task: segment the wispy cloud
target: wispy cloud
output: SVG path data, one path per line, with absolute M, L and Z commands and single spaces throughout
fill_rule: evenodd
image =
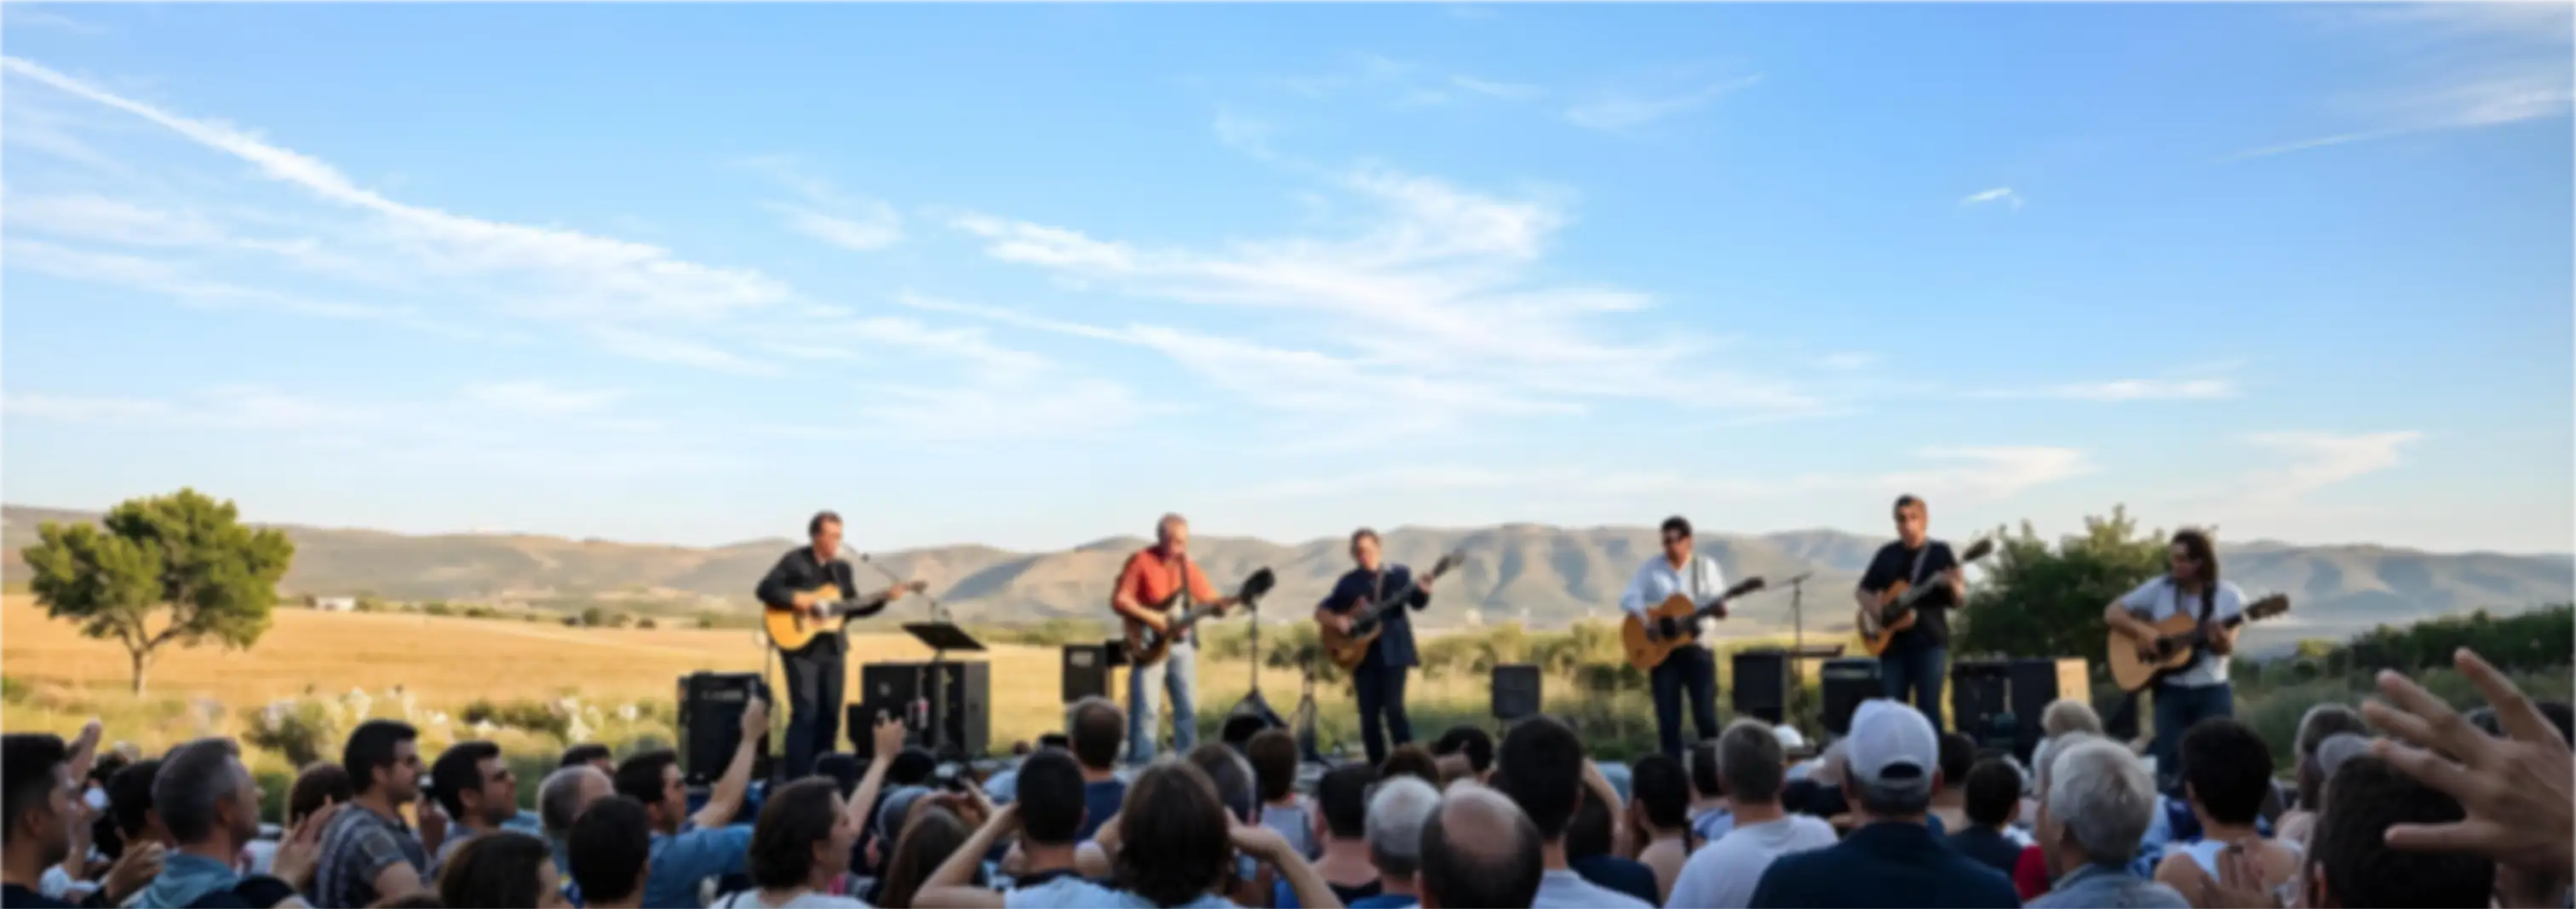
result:
M 2251 494 L 2268 501 L 2287 501 L 2314 491 L 2399 466 L 2403 461 L 2404 450 L 2426 437 L 2418 431 L 2387 431 L 2348 435 L 2317 432 L 2274 432 L 2255 435 L 2249 440 L 2257 446 L 2283 453 L 2291 457 L 2291 464 L 2280 469 L 2260 472 L 2247 486 Z
M 1974 193 L 1959 199 L 1959 206 L 1969 207 L 1998 204 L 2017 210 L 2023 206 L 2025 200 L 2010 187 L 1997 187 Z
M 764 207 L 782 216 L 788 229 L 849 250 L 865 252 L 887 248 L 905 239 L 902 216 L 893 206 L 881 200 L 851 196 L 827 180 L 813 175 L 792 159 L 784 156 L 763 156 L 739 160 L 737 165 L 756 171 L 800 197 L 795 201 L 769 201 Z
M 1534 467 L 1496 467 L 1472 464 L 1407 465 L 1258 484 L 1244 488 L 1236 497 L 1248 501 L 1293 501 L 1375 494 L 1391 491 L 1417 492 L 1452 490 L 1545 490 L 1557 496 L 1633 499 L 1723 501 L 1773 500 L 1832 492 L 1892 494 L 1910 492 L 1962 504 L 1980 504 L 2009 499 L 2025 491 L 2091 473 L 2096 470 L 2081 450 L 2053 447 L 1927 448 L 1911 453 L 1922 465 L 1879 473 L 1834 474 L 1814 473 L 1768 478 L 1716 477 L 1684 472 L 1646 472 L 1577 465 Z
M 20 2 L 12 2 L 0 5 L 0 29 L 35 28 L 53 29 L 86 36 L 105 35 L 108 30 L 104 26 L 52 12 L 50 6 Z
M 2079 400 L 2112 402 L 2154 400 L 2203 400 L 2233 398 L 2239 393 L 2233 382 L 2225 379 L 2202 378 L 2198 379 L 2135 379 L 2063 384 L 2040 390 L 2031 396 Z
M 1730 94 L 1759 84 L 1764 78 L 1760 73 L 1673 93 L 1648 94 L 1625 91 L 1613 91 L 1567 109 L 1564 114 L 1569 122 L 1585 128 L 1608 132 L 1626 132 L 1642 128 L 1663 120 L 1700 109 Z
M 1757 378 L 1709 364 L 1678 367 L 1710 347 L 1709 340 L 1667 328 L 1645 342 L 1618 340 L 1612 318 L 1645 312 L 1653 301 L 1641 294 L 1600 286 L 1534 284 L 1529 273 L 1570 218 L 1562 203 L 1540 196 L 1512 199 L 1471 192 L 1436 179 L 1371 167 L 1338 175 L 1330 186 L 1368 212 L 1351 235 L 1237 242 L 1221 249 L 1148 248 L 1094 237 L 1077 230 L 983 215 L 958 216 L 952 225 L 984 240 L 987 255 L 1144 298 L 1236 308 L 1284 318 L 1340 352 L 1317 348 L 1388 376 L 1491 386 L 1514 400 L 1573 401 L 1597 397 L 1661 400 L 1703 408 L 1777 412 L 1813 409 L 1818 403 L 1782 381 Z
M 598 412 L 607 408 L 625 395 L 623 391 L 612 389 L 571 389 L 559 387 L 543 380 L 522 380 L 506 382 L 480 383 L 468 386 L 463 393 L 467 399 L 486 406 L 525 414 L 554 415 Z
M 1876 354 L 1865 352 L 1837 352 L 1819 358 L 1817 364 L 1825 368 L 1845 371 L 1865 368 L 1877 362 L 1878 358 Z
M 2399 46 L 2437 46 L 2450 41 L 2482 38 L 2534 42 L 2565 42 L 2576 36 L 2576 10 L 2565 4 L 2542 2 L 2488 2 L 2476 3 L 2420 2 L 2410 3 L 2367 4 L 2327 8 L 2328 21 L 2375 29 L 2386 29 L 2381 35 Z
M 1476 94 L 1511 101 L 1524 101 L 1545 95 L 1545 89 L 1539 86 L 1484 79 L 1461 74 L 1451 74 L 1447 81 L 1451 87 Z
M 2374 86 L 2333 100 L 2337 115 L 2353 127 L 2314 137 L 2269 143 L 2222 156 L 2220 161 L 2239 161 L 2410 135 L 2487 127 L 2568 116 L 2576 107 L 2576 70 L 2571 70 L 2571 56 L 2576 56 L 2576 8 L 2564 3 L 2444 3 L 2332 6 L 2319 18 L 2328 26 L 2377 45 L 2390 64 L 2379 68 L 2407 81 Z
M 570 231 L 483 220 L 393 200 L 361 186 L 328 163 L 269 143 L 230 125 L 187 117 L 120 95 L 21 58 L 0 57 L 0 69 L 161 126 L 193 142 L 253 164 L 264 177 L 302 189 L 322 199 L 383 217 L 447 269 L 484 273 L 508 273 L 536 285 L 532 288 L 554 311 L 601 315 L 717 316 L 777 302 L 788 296 L 785 286 L 755 271 L 713 267 L 678 259 L 659 247 Z

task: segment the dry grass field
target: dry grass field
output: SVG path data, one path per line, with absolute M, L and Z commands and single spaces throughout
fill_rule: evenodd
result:
M 624 704 L 658 705 L 667 718 L 677 678 L 692 671 L 761 671 L 764 657 L 753 630 L 567 628 L 560 625 L 400 614 L 327 613 L 282 606 L 272 627 L 254 649 L 238 653 L 209 648 L 166 650 L 153 669 L 142 700 L 127 694 L 127 661 L 117 644 L 80 637 L 69 623 L 48 620 L 27 595 L 0 597 L 0 669 L 13 689 L 0 726 L 70 732 L 89 715 L 105 718 L 111 739 L 150 750 L 203 734 L 240 735 L 246 719 L 271 701 L 312 695 L 332 698 L 360 688 L 379 701 L 399 685 L 421 711 L 455 714 L 477 699 L 551 701 L 569 696 L 614 712 Z M 993 664 L 991 737 L 996 750 L 1061 727 L 1059 652 L 1049 647 L 998 644 L 984 657 Z M 1411 693 L 1418 733 L 1426 718 L 1481 716 L 1490 691 L 1485 678 L 1416 676 Z M 1251 680 L 1245 660 L 1218 661 L 1201 656 L 1200 715 L 1220 714 L 1243 696 Z M 907 636 L 879 632 L 852 635 L 851 692 L 861 663 L 927 659 L 929 652 Z M 1324 685 L 1315 692 L 1330 740 L 1351 727 L 1352 699 L 1343 685 Z M 1282 714 L 1292 710 L 1300 694 L 1299 674 L 1271 668 L 1260 677 L 1264 696 Z M 1574 683 L 1553 676 L 1546 682 L 1551 703 Z M 560 747 L 551 742 L 520 739 L 525 748 Z M 1123 672 L 1111 686 L 1123 701 Z

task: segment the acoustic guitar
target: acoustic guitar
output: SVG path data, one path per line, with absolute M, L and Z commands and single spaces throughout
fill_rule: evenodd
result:
M 1158 631 L 1140 621 L 1130 618 L 1125 621 L 1126 639 L 1124 648 L 1130 665 L 1139 668 L 1155 665 L 1167 657 L 1174 642 L 1181 639 L 1198 622 L 1239 604 L 1253 604 L 1275 584 L 1273 572 L 1266 566 L 1247 578 L 1237 595 L 1194 607 L 1168 620 L 1165 629 Z M 1168 613 L 1186 592 L 1185 584 L 1162 601 L 1148 605 L 1148 608 Z
M 1451 552 L 1441 558 L 1426 577 L 1408 577 L 1407 584 L 1394 593 L 1371 602 L 1365 600 L 1350 612 L 1351 622 L 1349 632 L 1336 631 L 1331 625 L 1321 626 L 1319 638 L 1330 659 L 1344 670 L 1354 669 L 1363 661 L 1376 640 L 1383 634 L 1385 624 L 1381 619 L 1389 611 L 1403 608 L 1422 584 L 1435 580 L 1463 563 L 1463 553 Z
M 875 607 L 908 593 L 919 593 L 926 590 L 926 582 L 915 580 L 887 592 L 880 592 L 859 600 L 847 600 L 836 584 L 826 583 L 813 588 L 794 592 L 792 609 L 771 605 L 764 610 L 763 622 L 769 637 L 781 651 L 799 651 L 822 635 L 841 632 L 850 614 Z M 827 604 L 824 615 L 816 616 L 811 609 L 818 603 Z
M 1726 618 L 1726 605 L 1733 599 L 1762 589 L 1766 582 L 1758 576 L 1734 584 L 1705 606 L 1696 605 L 1687 593 L 1677 593 L 1648 610 L 1645 621 L 1633 614 L 1626 617 L 1621 630 L 1623 648 L 1631 664 L 1641 671 L 1649 672 L 1662 664 L 1678 648 L 1692 644 L 1698 637 L 1698 621 L 1703 618 Z M 1674 620 L 1680 630 L 1679 635 L 1663 636 L 1655 630 L 1667 618 Z
M 2182 671 L 2206 652 L 2208 632 L 2191 612 L 2182 612 L 2152 624 L 2158 632 L 2155 645 L 2142 645 L 2116 630 L 2110 631 L 2106 654 L 2112 676 L 2122 690 L 2132 692 L 2144 690 L 2168 675 Z M 2273 594 L 2248 605 L 2241 614 L 2218 623 L 2222 627 L 2233 628 L 2250 621 L 2261 621 L 2288 611 L 2291 603 L 2286 595 Z
M 1914 626 L 1919 616 L 1915 608 L 1918 602 L 1933 591 L 1947 588 L 1935 578 L 1918 586 L 1908 581 L 1900 580 L 1881 593 L 1878 606 L 1858 610 L 1856 625 L 1865 649 L 1873 656 L 1882 656 L 1897 634 Z M 1979 539 L 1958 555 L 1958 565 L 1963 568 L 1988 556 L 1995 550 L 1992 539 Z

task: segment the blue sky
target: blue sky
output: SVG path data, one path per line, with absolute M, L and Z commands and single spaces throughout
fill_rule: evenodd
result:
M 1835 527 L 1880 533 L 1893 494 L 1922 493 L 1947 534 L 2028 518 L 2052 532 L 2123 502 L 2151 524 L 2217 523 L 2223 537 L 2566 552 L 2571 515 L 2571 21 L 2563 5 L 1406 6 L 12 5 L 0 9 L 6 499 L 86 508 L 189 484 L 237 499 L 255 519 L 416 531 L 508 530 L 695 544 L 794 533 L 815 507 L 842 509 L 863 548 L 978 542 L 1034 549 L 1145 531 L 1163 510 L 1187 512 L 1200 533 L 1302 539 L 1369 525 L 1647 524 L 1675 511 L 1726 531 Z

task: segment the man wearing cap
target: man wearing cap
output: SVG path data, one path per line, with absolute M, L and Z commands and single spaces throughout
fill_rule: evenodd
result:
M 1944 783 L 1939 770 L 1939 736 L 1922 713 L 1904 704 L 1872 699 L 1855 711 L 1843 749 L 1842 793 L 1852 805 L 1857 825 L 1839 844 L 1823 849 L 1781 856 L 1764 872 L 1751 897 L 1750 907 L 1767 907 L 1869 907 L 1897 905 L 1965 909 L 2013 909 L 2021 904 L 2008 877 L 1956 851 L 1929 828 L 1927 817 L 1932 798 Z

